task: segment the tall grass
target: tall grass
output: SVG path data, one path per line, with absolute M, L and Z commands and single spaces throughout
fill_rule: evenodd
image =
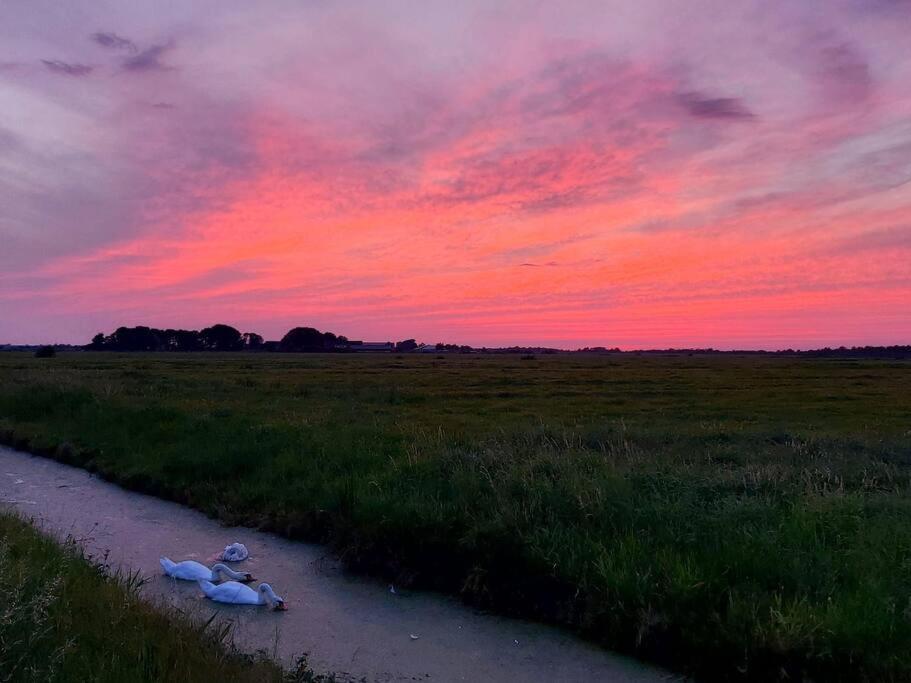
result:
M 712 679 L 907 680 L 911 675 L 911 445 L 907 429 L 909 364 L 776 359 L 686 358 L 457 358 L 323 357 L 117 356 L 101 355 L 55 358 L 52 366 L 12 355 L 0 362 L 0 420 L 6 440 L 98 471 L 122 484 L 185 502 L 232 523 L 252 524 L 294 537 L 331 541 L 351 566 L 462 594 L 476 604 L 567 624 L 608 645 Z

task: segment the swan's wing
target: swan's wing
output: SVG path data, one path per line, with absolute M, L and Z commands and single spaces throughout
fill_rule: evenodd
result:
M 211 575 L 211 570 L 206 566 L 196 561 L 192 560 L 188 560 L 181 563 L 195 572 L 200 574 Z
M 212 576 L 211 570 L 199 563 L 191 560 L 187 560 L 179 563 L 172 569 L 172 576 L 180 579 L 189 580 L 210 580 Z
M 216 599 L 220 601 L 237 604 L 259 604 L 259 597 L 256 591 L 243 584 L 233 581 L 229 581 L 221 584 L 215 588 Z

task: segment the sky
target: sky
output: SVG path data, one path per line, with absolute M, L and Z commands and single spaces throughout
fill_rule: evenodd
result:
M 275 340 L 292 326 L 307 325 L 361 339 L 504 345 L 761 348 L 911 343 L 911 3 L 907 0 L 494 2 L 489 0 L 374 2 L 193 0 L 141 2 L 4 0 L 0 4 L 0 343 L 86 342 L 97 332 L 137 324 L 197 329 L 221 321 Z

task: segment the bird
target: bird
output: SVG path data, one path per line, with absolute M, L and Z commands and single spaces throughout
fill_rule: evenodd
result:
M 214 582 L 222 581 L 224 577 L 232 580 L 246 583 L 254 580 L 253 576 L 248 573 L 234 571 L 223 564 L 214 564 L 211 569 L 200 563 L 192 560 L 187 560 L 177 563 L 166 557 L 161 557 L 160 562 L 165 574 L 176 579 L 195 581 L 202 579 Z
M 208 580 L 200 579 L 198 585 L 207 598 L 217 602 L 233 604 L 258 605 L 269 605 L 273 610 L 287 610 L 284 599 L 276 595 L 269 583 L 261 583 L 256 590 L 244 584 L 234 581 L 230 581 L 217 585 Z
M 238 562 L 247 559 L 249 553 L 245 545 L 238 542 L 234 542 L 226 547 L 217 559 L 224 561 Z

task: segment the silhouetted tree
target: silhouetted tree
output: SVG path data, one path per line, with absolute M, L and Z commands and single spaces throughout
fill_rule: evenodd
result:
M 132 328 L 122 327 L 117 328 L 105 341 L 105 348 L 123 351 L 155 351 L 161 347 L 158 331 L 145 326 L 138 326 Z
M 199 331 L 194 330 L 175 330 L 172 339 L 172 346 L 173 350 L 182 352 L 199 351 L 202 347 Z
M 415 339 L 409 339 L 395 343 L 395 352 L 408 352 L 412 351 L 417 348 L 417 344 Z
M 248 350 L 259 350 L 263 347 L 264 341 L 262 336 L 256 333 L 246 332 L 242 336 L 244 347 Z
M 292 352 L 318 352 L 328 350 L 333 350 L 337 341 L 337 337 L 331 333 L 322 333 L 317 329 L 309 327 L 296 327 L 289 331 L 282 339 L 280 343 L 280 350 Z
M 243 340 L 239 331 L 231 326 L 222 324 L 218 324 L 201 330 L 199 334 L 199 339 L 203 349 L 213 351 L 237 351 L 243 348 Z
M 86 348 L 93 350 L 101 350 L 105 347 L 105 343 L 106 339 L 104 334 L 100 332 L 93 337 L 91 342 Z

